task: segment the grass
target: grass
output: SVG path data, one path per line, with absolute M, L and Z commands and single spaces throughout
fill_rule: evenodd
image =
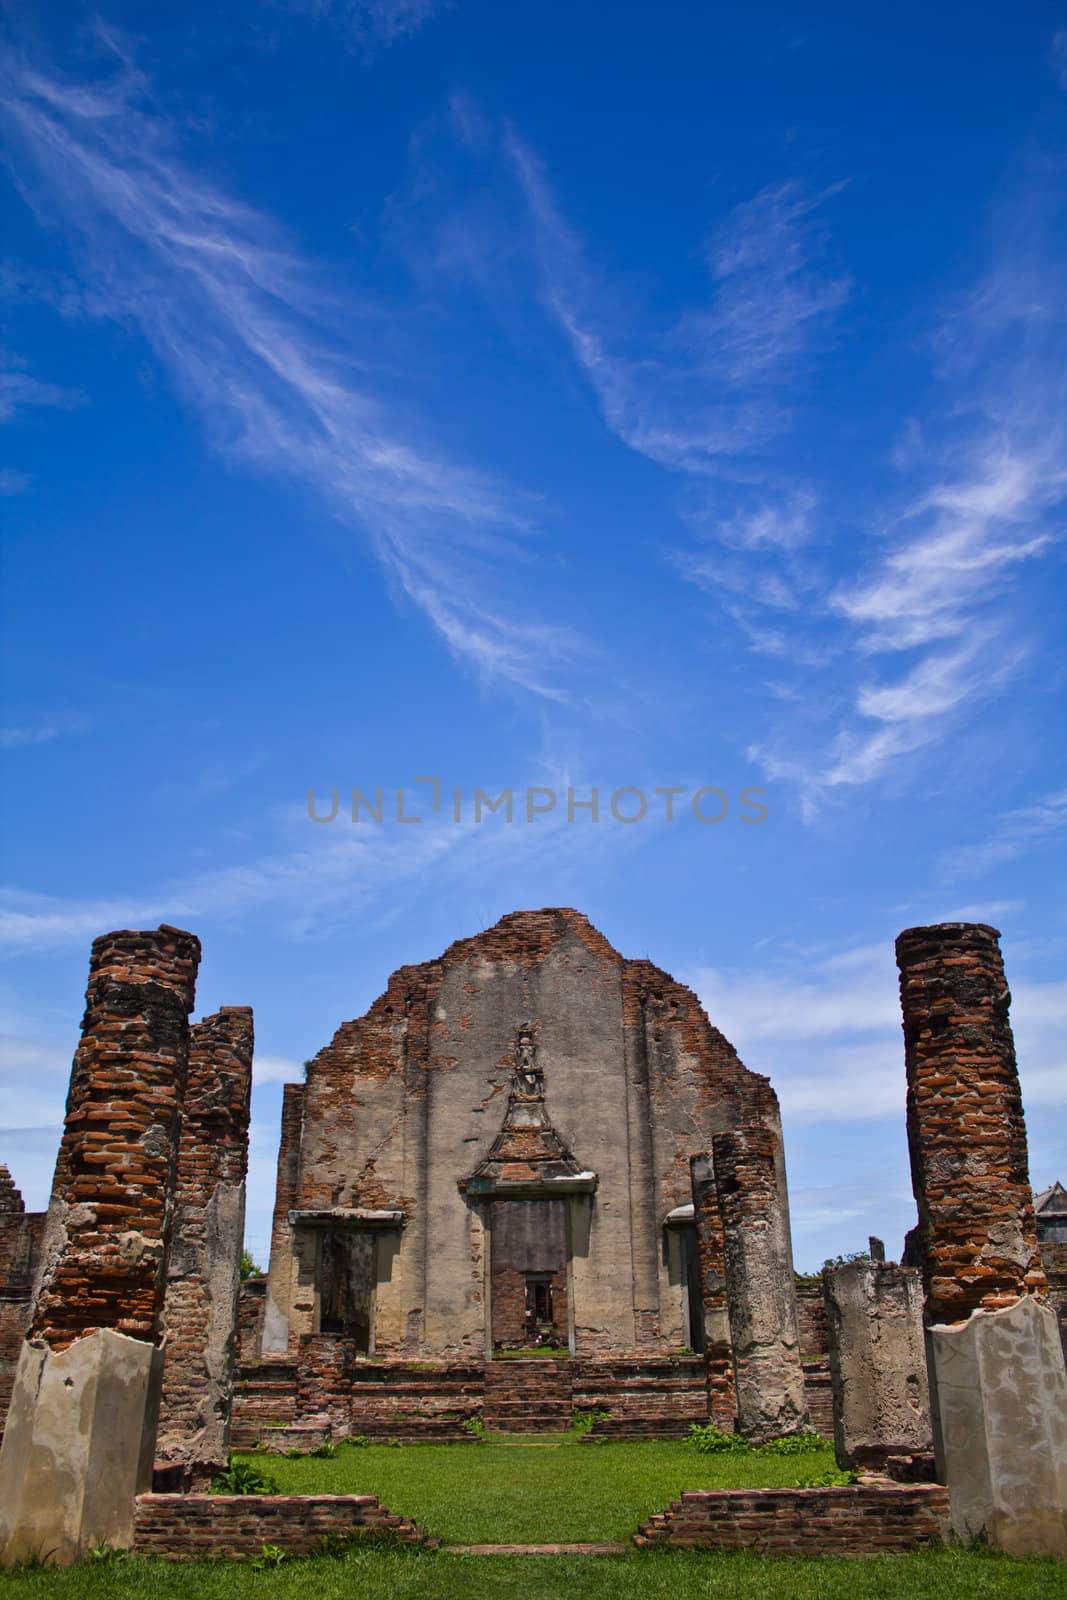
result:
M 179 1565 L 147 1561 L 89 1562 L 61 1571 L 30 1570 L 0 1573 L 0 1593 L 8 1600 L 305 1600 L 310 1591 L 317 1600 L 1062 1600 L 1067 1593 L 1067 1564 L 1051 1561 L 1018 1561 L 971 1552 L 942 1551 L 855 1559 L 762 1559 L 750 1554 L 638 1551 L 619 1557 L 521 1556 L 465 1556 L 415 1550 L 355 1550 L 341 1557 L 288 1562 L 266 1571 L 226 1562 Z
M 555 1435 L 531 1444 L 434 1445 L 341 1447 L 334 1458 L 257 1457 L 285 1494 L 374 1493 L 394 1512 L 414 1518 L 436 1536 L 455 1543 L 579 1542 L 627 1539 L 649 1515 L 666 1507 L 684 1489 L 776 1486 L 810 1478 L 834 1466 L 829 1446 L 788 1457 L 701 1455 L 690 1446 L 672 1441 L 581 1443 Z

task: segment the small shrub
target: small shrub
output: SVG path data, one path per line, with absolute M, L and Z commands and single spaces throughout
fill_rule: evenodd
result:
M 331 1459 L 335 1457 L 337 1453 L 337 1445 L 330 1441 L 325 1441 L 308 1452 L 312 1458 L 327 1459 Z
M 250 1563 L 253 1568 L 259 1570 L 276 1568 L 289 1559 L 289 1553 L 277 1546 L 269 1543 L 264 1543 L 261 1549 L 261 1554 Z
M 609 1418 L 612 1413 L 608 1410 L 596 1408 L 589 1411 L 575 1414 L 572 1418 L 571 1429 L 575 1435 L 582 1437 L 592 1429 L 596 1422 Z
M 695 1423 L 691 1425 L 685 1442 L 690 1444 L 700 1453 L 712 1454 L 729 1453 L 742 1454 L 750 1452 L 751 1447 L 746 1439 L 739 1434 L 727 1433 L 710 1424 L 701 1425 Z
M 355 1448 L 364 1448 L 369 1447 L 371 1442 L 366 1435 L 360 1434 L 346 1436 L 340 1444 Z
M 129 1556 L 129 1551 L 125 1548 L 116 1547 L 105 1544 L 90 1549 L 88 1559 L 95 1563 L 114 1564 L 126 1561 Z
M 215 1477 L 211 1486 L 213 1493 L 236 1495 L 266 1495 L 279 1493 L 278 1482 L 254 1462 L 235 1460 L 232 1456 L 227 1469 Z
M 465 1431 L 478 1438 L 484 1438 L 486 1431 L 484 1423 L 480 1416 L 472 1416 L 463 1421 L 462 1426 Z
M 852 1470 L 842 1470 L 835 1468 L 831 1468 L 821 1473 L 796 1479 L 793 1486 L 802 1487 L 822 1487 L 851 1485 L 858 1482 L 858 1473 Z
M 769 1440 L 757 1449 L 759 1454 L 772 1456 L 802 1454 L 813 1450 L 826 1448 L 826 1441 L 817 1433 L 810 1431 L 804 1431 Z

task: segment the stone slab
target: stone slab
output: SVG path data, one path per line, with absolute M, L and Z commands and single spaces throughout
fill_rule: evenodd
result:
M 102 1328 L 56 1353 L 40 1342 L 25 1343 L 20 1357 L 0 1457 L 0 1566 L 36 1559 L 63 1566 L 102 1545 L 125 1548 L 132 1545 L 135 1495 L 151 1487 L 152 1463 L 162 1370 L 162 1354 L 154 1346 Z
M 1030 1295 L 999 1311 L 976 1310 L 965 1324 L 933 1326 L 929 1331 L 940 1424 L 940 1444 L 950 1497 L 953 1533 L 963 1542 L 984 1535 L 993 1546 L 1015 1556 L 1040 1555 L 1067 1558 L 1067 1380 L 1055 1313 Z

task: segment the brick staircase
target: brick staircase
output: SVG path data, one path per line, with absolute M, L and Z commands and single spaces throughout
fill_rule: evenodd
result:
M 488 1362 L 485 1369 L 483 1422 L 486 1430 L 517 1433 L 566 1432 L 570 1429 L 572 1413 L 572 1377 L 570 1363 L 549 1358 L 531 1358 Z
M 582 1443 L 595 1442 L 607 1439 L 673 1439 L 686 1438 L 693 1423 L 692 1418 L 678 1417 L 624 1415 L 598 1418 L 582 1437 Z
M 471 1443 L 478 1437 L 463 1426 L 466 1420 L 480 1417 L 482 1399 L 482 1364 L 458 1364 L 434 1368 L 426 1364 L 382 1364 L 361 1362 L 349 1372 L 350 1392 L 349 1431 L 373 1441 L 396 1439 L 402 1442 Z
M 296 1366 L 291 1361 L 276 1360 L 238 1366 L 234 1390 L 234 1403 L 231 1427 L 231 1445 L 234 1450 L 246 1450 L 255 1445 L 264 1429 L 292 1423 L 295 1417 Z

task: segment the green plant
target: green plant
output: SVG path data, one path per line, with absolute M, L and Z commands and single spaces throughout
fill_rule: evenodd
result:
M 758 1447 L 759 1453 L 767 1455 L 786 1455 L 807 1454 L 813 1450 L 824 1449 L 827 1442 L 818 1434 L 809 1430 L 786 1435 L 770 1440 Z
M 342 1445 L 349 1446 L 355 1448 L 368 1448 L 371 1442 L 366 1435 L 362 1434 L 347 1435 L 341 1442 Z
M 823 1487 L 852 1485 L 859 1481 L 858 1473 L 850 1469 L 843 1470 L 835 1468 L 830 1468 L 818 1474 L 799 1477 L 794 1482 L 794 1486 L 803 1487 Z
M 467 1432 L 478 1438 L 484 1438 L 486 1431 L 484 1423 L 480 1416 L 470 1416 L 462 1424 L 463 1429 Z
M 236 1495 L 266 1495 L 279 1493 L 277 1481 L 254 1462 L 231 1457 L 226 1470 L 215 1477 L 211 1485 L 213 1493 Z
M 241 1253 L 239 1273 L 241 1281 L 246 1281 L 254 1277 L 263 1277 L 263 1269 L 254 1261 L 251 1251 L 243 1249 Z
M 126 1561 L 129 1557 L 129 1551 L 125 1548 L 103 1544 L 91 1549 L 88 1554 L 89 1559 L 96 1563 L 113 1564 Z
M 284 1562 L 290 1559 L 289 1553 L 274 1544 L 264 1543 L 261 1548 L 261 1554 L 250 1563 L 252 1567 L 259 1570 L 277 1568 Z
M 332 1459 L 337 1453 L 337 1445 L 331 1441 L 325 1439 L 322 1443 L 307 1452 L 311 1457 L 322 1459 Z
M 599 1408 L 595 1408 L 587 1412 L 577 1413 L 572 1416 L 571 1432 L 581 1438 L 591 1430 L 596 1423 L 611 1417 L 611 1411 Z
M 752 1447 L 742 1435 L 725 1432 L 710 1424 L 700 1425 L 695 1423 L 690 1426 L 685 1442 L 691 1445 L 702 1454 L 745 1454 L 750 1452 Z

